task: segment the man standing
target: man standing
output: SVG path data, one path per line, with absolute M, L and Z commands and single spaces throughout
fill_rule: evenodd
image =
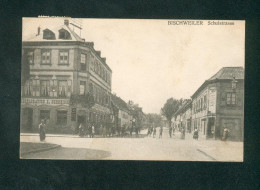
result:
M 169 129 L 169 135 L 171 139 L 172 136 L 172 126 L 170 126 Z
M 45 124 L 43 119 L 42 119 L 40 124 L 39 125 L 39 131 L 40 141 L 44 141 L 45 139 Z
M 156 127 L 154 127 L 153 130 L 153 138 L 156 137 Z
M 161 125 L 160 130 L 159 138 L 162 138 L 163 127 Z

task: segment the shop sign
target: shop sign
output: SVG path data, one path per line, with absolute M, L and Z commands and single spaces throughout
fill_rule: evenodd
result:
M 48 105 L 69 105 L 69 99 L 44 99 L 28 98 L 22 98 L 21 101 L 22 104 L 26 104 L 26 103 L 30 104 L 43 105 L 41 104 Z

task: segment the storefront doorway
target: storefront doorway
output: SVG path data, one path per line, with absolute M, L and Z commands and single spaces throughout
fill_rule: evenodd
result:
M 213 138 L 215 135 L 215 118 L 213 117 L 209 118 L 208 117 L 208 121 L 207 134 L 207 138 Z

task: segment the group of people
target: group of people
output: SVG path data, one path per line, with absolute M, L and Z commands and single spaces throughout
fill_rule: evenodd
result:
M 138 127 L 130 126 L 123 125 L 122 127 L 120 126 L 116 127 L 112 126 L 101 125 L 103 124 L 98 125 L 98 126 L 93 124 L 88 126 L 82 123 L 80 123 L 78 129 L 79 129 L 78 131 L 79 137 L 87 137 L 94 138 L 95 135 L 98 135 L 105 138 L 110 137 L 111 137 L 114 135 L 118 137 L 126 137 L 129 132 L 131 138 L 133 133 L 134 131 L 137 136 L 139 132 L 139 131 Z
M 157 131 L 156 127 L 152 126 L 150 127 L 148 127 L 147 137 L 148 136 L 149 137 L 153 136 L 154 139 L 156 137 L 156 133 Z M 159 130 L 159 138 L 162 138 L 163 129 L 162 125 Z
M 85 126 L 81 123 L 80 122 L 79 129 L 79 135 L 80 137 L 89 136 L 90 138 L 94 138 L 95 132 L 95 126 L 93 125 Z

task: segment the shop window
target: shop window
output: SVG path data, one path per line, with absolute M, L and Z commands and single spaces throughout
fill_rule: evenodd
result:
M 47 50 L 43 50 L 42 52 L 41 61 L 42 64 L 50 64 L 51 62 L 51 52 Z
M 47 29 L 43 30 L 43 39 L 52 40 L 56 39 L 55 35 L 51 30 Z
M 68 124 L 67 123 L 67 111 L 65 111 L 61 110 L 63 111 L 59 110 L 57 112 L 57 124 L 64 125 Z
M 80 65 L 81 69 L 80 67 L 81 71 L 86 71 L 86 55 L 85 54 L 81 54 L 81 58 Z
M 232 92 L 228 92 L 230 93 L 227 93 L 226 101 L 227 105 L 235 105 L 236 103 L 236 93 Z
M 58 81 L 58 85 L 59 89 L 58 94 L 59 97 L 67 97 L 68 86 L 68 82 L 66 81 Z
M 69 57 L 69 52 L 67 51 L 60 51 L 59 54 L 59 64 L 69 64 L 69 60 L 68 55 Z
M 50 119 L 50 110 L 40 110 L 40 119 L 39 117 L 40 121 L 43 120 L 45 121 L 43 122 L 45 122 Z
M 81 95 L 85 94 L 86 82 L 84 81 L 80 81 L 80 95 Z
M 40 87 L 41 96 L 44 96 L 45 97 L 50 95 L 50 81 L 42 81 L 40 82 L 41 84 L 41 89 Z

